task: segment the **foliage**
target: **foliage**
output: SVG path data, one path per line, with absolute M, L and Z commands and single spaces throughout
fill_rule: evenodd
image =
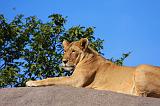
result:
M 61 64 L 61 60 L 63 52 L 62 43 L 63 40 L 65 39 L 69 41 L 74 41 L 78 40 L 83 37 L 88 38 L 90 42 L 90 46 L 97 51 L 102 54 L 100 49 L 103 49 L 103 40 L 99 39 L 100 38 L 95 39 L 94 34 L 94 27 L 90 27 L 86 28 L 81 26 L 75 26 L 69 29 L 65 29 L 66 19 L 66 18 L 59 14 L 53 14 L 48 17 L 50 19 L 49 21 L 44 23 L 36 17 L 35 16 L 31 16 L 26 18 L 25 19 L 23 15 L 18 15 L 10 22 L 2 15 L 0 15 L 0 87 L 14 87 L 25 86 L 25 82 L 29 80 L 43 79 L 49 77 L 53 77 L 69 75 L 71 73 L 67 73 L 59 67 L 59 64 Z M 121 65 L 126 56 L 120 60 Z M 115 62 L 119 63 L 119 61 Z
M 123 53 L 121 58 L 117 59 L 112 58 L 110 59 L 109 60 L 120 66 L 122 66 L 124 61 L 131 53 L 132 52 L 127 52 L 129 53 Z

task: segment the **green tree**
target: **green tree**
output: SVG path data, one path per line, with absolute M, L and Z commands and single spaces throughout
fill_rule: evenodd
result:
M 63 53 L 62 41 L 65 39 L 71 42 L 74 41 L 78 40 L 83 37 L 88 38 L 90 42 L 90 45 L 93 49 L 102 54 L 101 50 L 103 49 L 103 40 L 94 37 L 94 27 L 90 27 L 86 28 L 81 26 L 75 26 L 69 29 L 65 29 L 65 25 L 67 21 L 66 18 L 59 14 L 53 14 L 48 17 L 50 19 L 47 23 L 46 21 L 45 23 L 38 19 L 34 16 L 31 16 L 26 18 L 25 19 L 23 15 L 18 15 L 10 22 L 2 15 L 0 15 L 0 87 L 12 87 L 25 86 L 25 82 L 29 80 L 43 79 L 49 77 L 53 77 L 70 75 L 70 73 L 68 73 L 63 70 L 59 67 L 59 64 L 61 64 L 61 60 Z M 116 63 L 116 62 L 120 65 L 122 65 L 123 61 L 127 56 L 125 54 L 124 58 L 118 59 L 119 60 L 110 59 Z
M 49 16 L 49 21 L 45 23 L 38 19 L 34 16 L 31 16 L 26 18 L 25 19 L 23 15 L 18 15 L 10 22 L 8 22 L 6 18 L 2 15 L 0 15 L 0 87 L 10 87 L 25 86 L 25 82 L 28 80 L 44 79 L 43 78 L 59 76 L 67 75 L 67 73 L 62 70 L 59 66 L 61 62 L 61 60 L 63 52 L 62 42 L 65 38 L 69 41 L 73 41 L 78 40 L 83 37 L 88 38 L 91 43 L 91 47 L 92 47 L 100 53 L 103 46 L 102 47 L 103 40 L 99 39 L 95 39 L 94 34 L 94 28 L 92 27 L 87 28 L 79 26 L 76 26 L 71 28 L 67 30 L 65 29 L 66 19 L 59 14 L 54 14 Z

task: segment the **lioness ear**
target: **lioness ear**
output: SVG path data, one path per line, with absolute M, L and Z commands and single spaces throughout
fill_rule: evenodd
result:
M 84 50 L 85 49 L 86 49 L 89 43 L 88 39 L 86 38 L 81 38 L 80 41 L 80 43 Z
M 66 48 L 70 43 L 66 40 L 64 40 L 63 43 L 62 43 L 64 48 Z

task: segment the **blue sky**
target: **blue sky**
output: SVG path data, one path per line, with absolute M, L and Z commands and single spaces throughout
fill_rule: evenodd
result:
M 6 15 L 4 16 L 11 20 L 16 14 L 24 14 L 26 17 L 35 15 L 42 20 L 47 21 L 48 16 L 53 13 L 59 13 L 64 16 L 68 16 L 67 28 L 72 27 L 70 26 L 80 25 L 88 27 L 89 26 L 96 26 L 95 32 L 95 36 L 105 40 L 104 43 L 104 47 L 103 51 L 105 55 L 105 57 L 109 58 L 114 57 L 116 58 L 121 57 L 121 54 L 127 52 L 132 51 L 132 54 L 125 60 L 125 65 L 132 66 L 138 65 L 143 63 L 148 64 L 156 65 L 160 66 L 160 0 L 0 0 L 0 13 Z M 15 8 L 15 10 L 12 9 Z

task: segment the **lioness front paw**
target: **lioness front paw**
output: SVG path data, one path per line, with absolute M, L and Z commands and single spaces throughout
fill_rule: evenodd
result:
M 27 81 L 26 84 L 27 87 L 34 87 L 38 86 L 35 81 Z

